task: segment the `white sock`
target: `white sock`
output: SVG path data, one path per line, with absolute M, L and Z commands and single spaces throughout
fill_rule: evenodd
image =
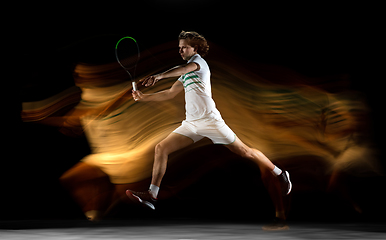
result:
M 275 166 L 273 170 L 271 171 L 273 175 L 277 176 L 281 174 L 282 172 L 282 170 L 276 166 Z
M 159 187 L 155 185 L 151 184 L 149 188 L 150 192 L 150 194 L 151 194 L 153 198 L 157 199 L 158 194 L 159 190 Z

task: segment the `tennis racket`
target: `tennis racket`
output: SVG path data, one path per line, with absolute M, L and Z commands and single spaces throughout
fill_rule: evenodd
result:
M 136 69 L 140 56 L 139 46 L 134 38 L 127 36 L 122 38 L 117 42 L 115 49 L 115 53 L 117 61 L 128 74 L 132 83 L 133 89 L 135 91 L 137 91 L 137 88 L 135 80 L 135 75 Z
M 139 46 L 134 38 L 126 36 L 120 39 L 117 43 L 115 48 L 115 52 L 116 60 L 127 73 L 129 76 L 132 83 L 133 89 L 135 91 L 137 91 L 137 88 L 135 80 L 135 73 L 136 69 L 140 56 Z M 117 97 L 102 110 L 90 121 L 83 127 L 84 129 L 88 127 L 91 122 L 100 117 L 103 113 L 107 112 L 111 109 L 115 109 L 117 101 L 122 98 L 129 91 L 124 91 L 121 95 Z

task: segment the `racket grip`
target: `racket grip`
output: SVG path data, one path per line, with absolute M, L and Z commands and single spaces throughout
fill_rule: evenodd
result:
M 136 82 L 133 81 L 132 84 L 133 90 L 136 91 L 137 91 L 137 87 Z

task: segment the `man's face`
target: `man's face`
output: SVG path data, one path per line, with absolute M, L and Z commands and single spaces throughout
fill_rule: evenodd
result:
M 182 58 L 187 61 L 194 55 L 198 52 L 193 48 L 193 47 L 189 45 L 187 40 L 185 39 L 180 39 L 179 42 L 179 52 Z

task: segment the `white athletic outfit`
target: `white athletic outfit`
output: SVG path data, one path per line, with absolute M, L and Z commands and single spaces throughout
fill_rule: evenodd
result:
M 214 101 L 212 98 L 210 78 L 211 73 L 208 65 L 204 59 L 199 54 L 195 54 L 187 63 L 196 62 L 201 68 L 197 71 L 192 71 L 181 76 L 178 80 L 183 84 L 185 93 L 185 100 L 186 118 L 182 123 L 182 125 L 172 132 L 191 138 L 195 143 L 205 137 L 210 138 L 214 144 L 231 144 L 236 140 L 236 136 L 232 130 L 228 127 L 222 118 L 220 113 L 217 109 Z

